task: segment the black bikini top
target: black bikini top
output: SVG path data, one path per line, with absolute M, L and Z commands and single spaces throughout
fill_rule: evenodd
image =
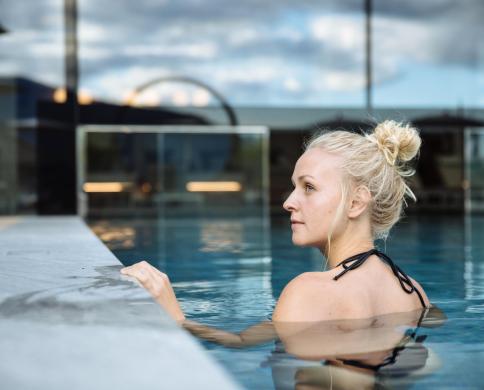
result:
M 400 353 L 406 349 L 413 349 L 413 355 L 411 364 L 407 361 L 401 368 L 397 368 L 396 372 L 402 372 L 402 368 L 409 372 L 416 369 L 421 368 L 425 365 L 428 355 L 428 351 L 422 344 L 427 337 L 427 335 L 421 335 L 417 336 L 417 332 L 429 310 L 427 307 L 426 309 L 422 309 L 417 325 L 415 329 L 409 329 L 405 332 L 405 336 L 402 340 L 392 351 L 391 355 L 388 356 L 379 364 L 374 365 L 366 363 L 362 360 L 350 359 L 339 359 L 341 358 L 334 359 L 341 362 L 345 365 L 371 370 L 377 373 L 381 368 L 395 364 Z M 407 344 L 413 339 L 414 344 L 409 346 Z M 326 361 L 324 365 L 330 365 L 330 361 Z M 418 366 L 413 367 L 413 363 Z
M 344 270 L 334 277 L 333 280 L 337 280 L 349 271 L 357 268 L 363 264 L 371 255 L 376 255 L 391 267 L 393 273 L 399 281 L 402 288 L 406 293 L 410 294 L 414 292 L 417 294 L 423 308 L 426 308 L 424 300 L 419 290 L 414 285 L 408 275 L 400 268 L 385 254 L 375 249 L 368 250 L 370 251 L 357 254 L 346 259 L 339 263 L 337 266 L 343 265 Z

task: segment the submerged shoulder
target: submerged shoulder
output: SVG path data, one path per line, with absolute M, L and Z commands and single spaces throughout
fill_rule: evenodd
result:
M 334 282 L 328 272 L 306 272 L 296 277 L 287 284 L 280 296 L 273 314 L 273 321 L 319 321 L 332 319 L 339 316 L 342 306 L 337 292 L 338 284 Z

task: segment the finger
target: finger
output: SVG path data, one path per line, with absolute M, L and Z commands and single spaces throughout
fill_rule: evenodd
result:
M 143 268 L 144 269 L 151 267 L 151 265 L 147 262 L 144 260 L 139 262 L 138 262 L 130 266 L 125 267 L 120 270 L 121 273 L 126 274 L 130 272 L 132 272 L 133 269 Z
M 144 260 L 142 260 L 135 264 L 134 265 L 140 268 L 147 269 L 153 268 L 153 266 L 148 262 Z
M 167 275 L 159 270 L 159 269 L 155 267 L 146 261 L 141 261 L 133 265 L 134 266 L 145 271 L 148 275 L 155 279 L 161 279 L 164 281 L 168 279 Z
M 161 277 L 159 276 L 166 277 L 167 275 L 157 268 L 153 266 L 149 263 L 145 262 L 143 262 L 143 268 L 147 270 L 150 274 L 156 277 Z
M 128 275 L 132 274 L 135 270 L 136 269 L 135 265 L 130 266 L 126 267 L 125 267 L 120 270 L 121 273 L 124 274 Z
M 150 266 L 145 268 L 147 272 L 155 278 L 160 278 L 160 276 L 164 275 L 160 270 L 153 266 L 149 265 Z
M 134 277 L 140 281 L 143 285 L 149 280 L 150 276 L 147 272 L 147 271 L 139 267 L 127 267 L 126 269 L 125 267 L 123 274 Z

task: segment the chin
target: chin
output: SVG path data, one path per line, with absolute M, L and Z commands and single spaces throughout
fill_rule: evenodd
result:
M 304 247 L 313 247 L 319 249 L 324 247 L 325 243 L 320 242 L 316 242 L 308 240 L 304 240 L 303 238 L 299 237 L 298 237 L 293 234 L 292 239 L 292 241 L 295 246 Z
M 295 237 L 293 234 L 292 241 L 295 246 L 305 247 L 312 246 L 311 243 L 301 238 Z
M 300 238 L 298 238 L 293 232 L 292 237 L 292 243 L 296 246 L 303 246 L 303 244 Z

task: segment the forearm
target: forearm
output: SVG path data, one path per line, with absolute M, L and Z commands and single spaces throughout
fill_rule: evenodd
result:
M 259 344 L 274 339 L 274 329 L 271 322 L 266 321 L 251 327 L 239 333 L 233 333 L 224 331 L 187 320 L 179 304 L 171 284 L 167 275 L 158 270 L 145 261 L 142 261 L 131 266 L 121 269 L 122 274 L 136 278 L 141 284 L 162 307 L 168 315 L 193 334 L 201 338 L 230 347 L 241 347 Z
M 180 324 L 191 333 L 197 337 L 229 347 L 233 347 L 235 348 L 244 346 L 244 341 L 240 335 L 240 334 L 225 331 L 215 328 L 211 327 L 189 320 L 185 320 Z
M 166 299 L 166 297 L 153 297 L 157 303 L 161 305 L 168 315 L 181 325 L 186 319 L 184 314 L 177 300 L 174 296 L 170 299 Z
M 253 326 L 239 333 L 234 333 L 225 331 L 189 320 L 185 320 L 180 324 L 186 329 L 195 336 L 215 343 L 234 348 L 241 348 L 266 343 L 275 339 L 276 337 L 275 332 L 271 323 L 267 321 Z

